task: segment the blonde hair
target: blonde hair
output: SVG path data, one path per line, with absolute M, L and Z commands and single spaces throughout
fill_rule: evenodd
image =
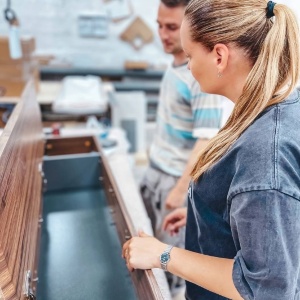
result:
M 239 98 L 231 115 L 225 125 L 200 154 L 191 174 L 195 181 L 225 154 L 229 148 L 254 121 L 257 117 L 266 107 L 283 101 L 294 89 L 299 78 L 300 70 L 300 53 L 299 30 L 296 18 L 291 10 L 286 5 L 276 4 L 274 10 L 275 18 L 267 18 L 267 2 L 263 0 L 192 0 L 185 10 L 185 18 L 189 23 L 191 37 L 194 42 L 199 42 L 211 51 L 217 43 L 227 44 L 231 43 L 244 50 L 247 59 L 254 65 L 247 78 L 242 94 Z

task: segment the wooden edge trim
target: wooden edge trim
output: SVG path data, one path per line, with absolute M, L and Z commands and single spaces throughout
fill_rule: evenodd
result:
M 98 140 L 94 135 L 93 137 L 94 141 L 97 148 L 100 154 L 101 159 L 105 168 L 106 168 L 109 179 L 113 187 L 114 191 L 119 203 L 121 211 L 128 226 L 130 233 L 131 236 L 135 236 L 137 233 L 134 228 L 131 218 L 130 218 L 126 207 L 124 203 L 123 199 L 119 190 L 116 182 L 114 178 L 106 157 L 103 154 L 100 144 Z M 162 300 L 164 299 L 152 270 L 145 270 L 146 275 L 148 279 L 153 292 L 156 296 L 156 300 Z
M 164 298 L 161 292 L 155 277 L 152 271 L 153 270 L 145 270 L 145 272 L 151 286 L 152 290 L 154 293 L 156 297 L 156 299 L 164 299 Z M 159 294 L 158 292 L 159 290 Z
M 31 80 L 26 83 L 26 84 L 17 104 L 14 109 L 0 137 L 0 158 L 8 145 L 15 129 L 20 119 L 20 114 L 21 116 L 24 106 L 24 102 L 26 101 L 28 93 L 31 93 L 32 89 L 33 81 Z M 1 251 L 0 256 L 0 263 L 6 266 L 7 268 L 3 270 L 0 274 L 0 278 L 5 279 L 1 282 L 0 293 L 0 300 L 5 300 L 4 293 L 11 292 L 15 292 L 16 288 L 12 282 L 12 278 L 8 271 L 8 264 L 7 259 Z

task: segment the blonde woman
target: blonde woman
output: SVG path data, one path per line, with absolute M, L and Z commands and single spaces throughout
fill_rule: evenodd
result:
M 296 86 L 300 72 L 300 56 L 299 29 L 292 11 L 287 6 L 264 0 L 192 0 L 186 9 L 181 31 L 182 45 L 189 60 L 189 68 L 204 92 L 224 95 L 235 103 L 234 111 L 225 125 L 199 156 L 192 173 L 193 179 L 189 188 L 187 213 L 183 208 L 175 211 L 165 219 L 164 227 L 173 233 L 186 223 L 186 250 L 167 245 L 141 232 L 139 237 L 134 237 L 123 245 L 123 253 L 129 270 L 137 269 L 162 268 L 187 280 L 186 299 L 193 300 L 237 299 L 286 300 L 300 300 L 300 96 Z

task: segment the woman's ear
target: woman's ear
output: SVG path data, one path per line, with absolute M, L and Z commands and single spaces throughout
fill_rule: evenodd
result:
M 213 53 L 215 57 L 215 61 L 218 74 L 223 74 L 228 65 L 229 55 L 229 51 L 228 47 L 224 44 L 220 44 L 217 44 L 214 46 Z

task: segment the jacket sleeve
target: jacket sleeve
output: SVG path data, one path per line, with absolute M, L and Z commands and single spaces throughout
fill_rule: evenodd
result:
M 276 299 L 285 300 L 300 299 L 300 204 L 299 200 L 275 190 L 266 190 L 264 191 L 253 191 L 241 193 L 234 196 L 231 202 L 230 213 L 230 220 L 231 228 L 235 244 L 239 250 L 236 255 L 233 270 L 233 280 L 236 287 L 243 298 L 249 300 L 272 300 Z

